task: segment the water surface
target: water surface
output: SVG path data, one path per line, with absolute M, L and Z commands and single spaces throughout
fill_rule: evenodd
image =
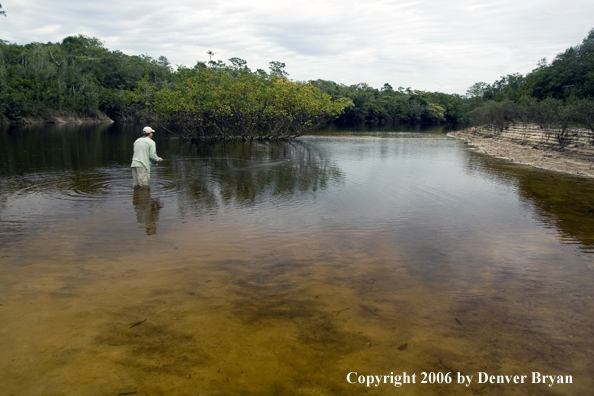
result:
M 0 133 L 0 380 L 6 395 L 230 395 L 357 395 L 361 394 L 454 395 L 591 395 L 593 360 L 594 181 L 587 179 L 539 170 L 478 154 L 459 140 L 446 137 L 440 130 L 399 132 L 321 133 L 289 143 L 238 143 L 192 146 L 156 137 L 158 154 L 166 160 L 153 168 L 150 190 L 133 190 L 130 169 L 131 147 L 139 129 L 138 125 L 98 127 L 43 127 L 5 130 Z M 361 375 L 416 375 L 416 384 L 367 386 L 346 381 L 351 371 Z M 494 375 L 529 375 L 526 384 L 478 384 L 479 371 Z M 572 377 L 572 384 L 530 384 L 531 372 Z M 422 373 L 453 373 L 453 384 L 421 384 Z M 469 387 L 456 383 L 457 374 L 475 376 Z

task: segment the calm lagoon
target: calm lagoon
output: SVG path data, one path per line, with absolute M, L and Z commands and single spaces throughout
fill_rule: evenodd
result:
M 318 133 L 289 143 L 255 142 L 191 146 L 156 135 L 158 154 L 166 160 L 152 169 L 151 189 L 133 190 L 130 168 L 132 145 L 142 125 L 85 126 L 67 125 L 0 129 L 0 383 L 5 395 L 439 395 L 591 395 L 594 388 L 594 180 L 536 169 L 476 153 L 462 141 L 447 137 L 441 129 Z M 523 384 L 490 383 L 481 375 L 528 376 Z M 379 386 L 358 383 L 361 375 L 385 376 Z M 555 383 L 533 383 L 532 372 L 554 376 Z M 416 383 L 393 384 L 405 372 Z M 458 384 L 458 376 L 473 377 L 469 383 Z

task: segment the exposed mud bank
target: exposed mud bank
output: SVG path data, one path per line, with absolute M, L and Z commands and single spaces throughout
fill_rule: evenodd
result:
M 548 143 L 513 139 L 502 136 L 484 134 L 474 131 L 465 130 L 447 133 L 449 136 L 465 140 L 469 144 L 475 147 L 480 152 L 497 157 L 507 159 L 511 161 L 550 170 L 574 174 L 594 178 L 594 146 L 576 145 L 563 148 Z

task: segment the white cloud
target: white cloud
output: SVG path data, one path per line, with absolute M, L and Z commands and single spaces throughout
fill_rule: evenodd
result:
M 267 68 L 271 60 L 284 62 L 291 78 L 301 80 L 322 78 L 349 85 L 364 81 L 377 88 L 387 82 L 391 85 L 462 94 L 469 86 L 480 81 L 491 83 L 503 75 L 518 72 L 524 74 L 532 70 L 541 57 L 552 58 L 570 46 L 579 44 L 593 26 L 594 4 L 591 0 L 457 0 L 381 1 L 356 2 L 351 0 L 232 1 L 114 1 L 94 2 L 83 0 L 76 1 L 2 0 L 3 8 L 9 16 L 0 19 L 0 38 L 19 43 L 58 41 L 69 35 L 83 34 L 100 38 L 110 50 L 118 49 L 130 55 L 145 54 L 155 57 L 165 55 L 174 64 L 193 65 L 198 61 L 208 61 L 207 50 L 215 51 L 215 59 L 244 58 L 252 69 Z

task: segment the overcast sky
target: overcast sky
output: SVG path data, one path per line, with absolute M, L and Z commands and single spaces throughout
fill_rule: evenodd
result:
M 32 42 L 57 42 L 70 35 L 81 34 L 101 39 L 109 50 L 120 50 L 129 55 L 166 56 L 173 65 L 193 66 L 197 61 L 209 61 L 207 50 L 215 52 L 213 59 L 225 61 L 233 57 L 245 59 L 252 70 L 267 69 L 270 61 L 283 61 L 292 80 L 325 79 L 348 85 L 364 82 L 379 89 L 384 83 L 416 89 L 464 94 L 469 86 L 477 82 L 491 83 L 505 74 L 530 72 L 544 56 L 550 61 L 566 48 L 579 44 L 594 26 L 594 0 L 358 0 L 296 0 L 292 1 L 234 0 L 219 1 L 209 0 L 128 0 L 112 1 L 63 0 L 53 1 L 29 0 L 0 0 L 7 17 L 0 17 L 0 39 L 23 45 Z

